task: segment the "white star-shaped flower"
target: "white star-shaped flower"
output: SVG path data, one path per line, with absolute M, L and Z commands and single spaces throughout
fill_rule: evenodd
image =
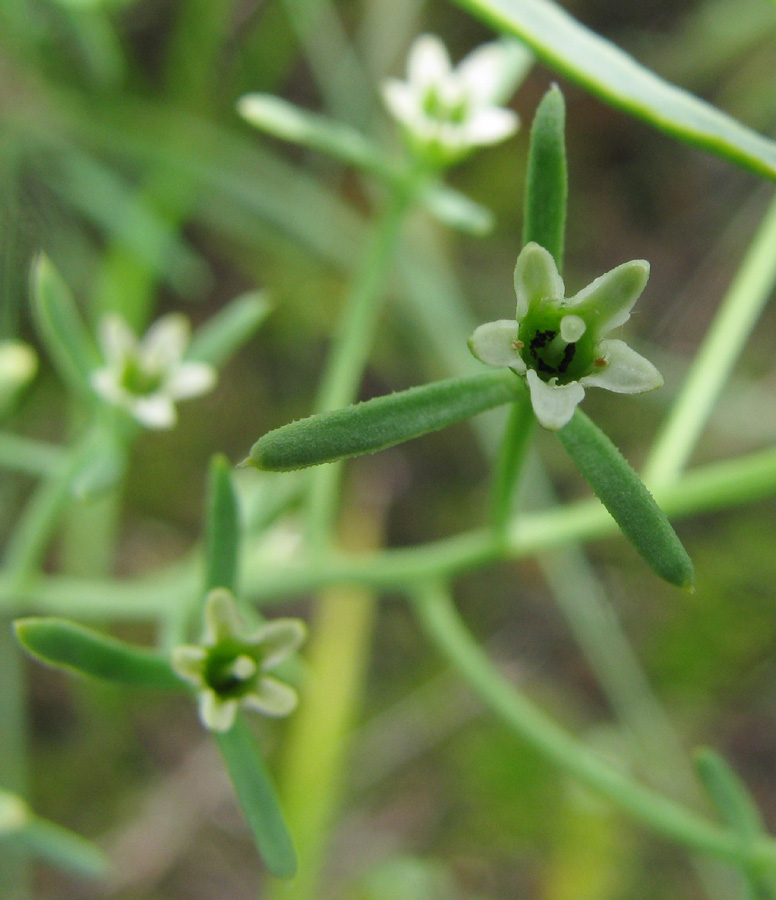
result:
M 178 675 L 198 689 L 199 716 L 204 726 L 213 731 L 224 732 L 231 729 L 240 706 L 274 717 L 289 715 L 297 706 L 297 695 L 295 690 L 267 673 L 298 649 L 306 634 L 304 623 L 297 619 L 278 619 L 263 625 L 250 635 L 243 636 L 244 627 L 238 615 L 234 596 L 224 588 L 216 588 L 210 592 L 206 601 L 204 616 L 205 627 L 201 645 L 181 645 L 172 651 L 172 667 Z
M 656 389 L 663 384 L 662 376 L 652 364 L 621 340 L 604 338 L 610 331 L 626 322 L 633 306 L 645 287 L 649 274 L 649 264 L 641 259 L 627 262 L 601 276 L 573 297 L 565 299 L 565 288 L 552 255 L 537 243 L 529 243 L 523 248 L 516 263 L 514 279 L 517 298 L 516 319 L 500 320 L 479 326 L 469 340 L 470 349 L 477 358 L 489 365 L 509 367 L 526 378 L 534 411 L 540 424 L 555 431 L 568 423 L 584 396 L 586 387 L 594 386 L 620 393 L 639 393 Z
M 216 373 L 212 365 L 183 359 L 190 337 L 190 325 L 187 317 L 177 313 L 168 314 L 155 322 L 140 341 L 122 317 L 113 312 L 104 316 L 99 324 L 98 337 L 106 365 L 92 373 L 91 380 L 94 390 L 110 403 L 123 407 L 144 426 L 157 429 L 170 428 L 176 423 L 175 401 L 197 396 L 211 390 L 216 381 Z
M 455 69 L 451 64 L 446 47 L 436 35 L 424 34 L 416 39 L 408 52 L 407 81 L 391 78 L 383 83 L 382 94 L 387 107 L 404 128 L 412 144 L 420 155 L 442 165 L 448 165 L 458 160 L 474 147 L 498 143 L 513 133 L 519 125 L 518 116 L 512 111 L 499 106 L 507 59 L 504 47 L 495 41 L 473 50 Z

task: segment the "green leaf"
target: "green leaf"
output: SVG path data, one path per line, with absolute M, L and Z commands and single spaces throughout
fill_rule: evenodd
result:
M 654 571 L 668 582 L 683 588 L 691 589 L 694 581 L 694 572 L 691 560 L 667 518 L 638 476 L 611 441 L 581 410 L 577 409 L 569 423 L 556 432 L 567 451 L 593 490 L 617 523 L 619 528 Z
M 266 293 L 262 291 L 251 291 L 234 298 L 225 308 L 213 316 L 203 325 L 195 331 L 185 357 L 218 366 L 225 362 L 245 343 L 249 340 L 264 321 L 271 310 L 271 305 Z
M 64 381 L 78 392 L 93 400 L 94 396 L 90 382 L 90 374 L 101 362 L 95 343 L 85 327 L 69 289 L 47 257 L 41 253 L 33 265 L 31 283 L 34 321 L 39 335 Z
M 76 673 L 136 687 L 179 690 L 186 688 L 185 684 L 174 674 L 167 659 L 152 651 L 136 647 L 64 619 L 31 617 L 18 620 L 14 623 L 17 639 L 27 651 L 44 663 Z
M 236 792 L 252 832 L 258 850 L 271 873 L 280 878 L 292 878 L 297 870 L 296 854 L 273 786 L 263 760 L 250 731 L 240 715 L 233 726 L 228 732 L 214 733 Z
M 390 181 L 396 181 L 401 173 L 385 156 L 380 148 L 358 131 L 345 124 L 333 121 L 321 115 L 303 109 L 276 96 L 260 93 L 253 93 L 242 96 L 237 105 L 238 111 L 246 121 L 263 131 L 280 139 L 305 146 Z
M 526 181 L 523 244 L 535 242 L 549 251 L 555 260 L 559 272 L 562 272 L 563 262 L 568 184 L 565 143 L 565 105 L 563 96 L 558 86 L 553 86 L 545 95 L 538 107 L 532 124 Z
M 760 813 L 745 786 L 721 754 L 706 746 L 697 751 L 695 758 L 697 772 L 715 806 L 726 823 L 744 838 L 753 839 L 764 833 L 765 827 Z
M 709 151 L 771 179 L 776 179 L 776 143 L 765 138 L 714 107 L 662 79 L 616 46 L 583 26 L 558 5 L 548 0 L 455 0 L 458 4 L 499 30 L 523 40 L 545 64 L 614 106 L 687 143 Z
M 107 858 L 97 846 L 79 835 L 54 823 L 36 816 L 32 818 L 26 827 L 18 833 L 17 840 L 36 856 L 77 875 L 95 879 L 103 878 L 109 874 L 110 864 Z
M 255 443 L 243 464 L 271 471 L 287 471 L 378 451 L 434 431 L 516 399 L 524 388 L 523 382 L 507 369 L 450 379 L 380 397 L 330 412 L 321 413 L 281 427 L 265 435 Z
M 468 234 L 479 236 L 487 235 L 493 228 L 494 218 L 490 210 L 482 206 L 456 190 L 440 183 L 430 183 L 421 193 L 419 199 L 423 205 L 437 220 L 450 227 Z
M 231 467 L 227 459 L 221 455 L 217 455 L 212 458 L 209 474 L 208 508 L 206 524 L 207 533 L 205 591 L 218 587 L 224 587 L 235 593 L 237 583 L 240 534 L 239 511 L 231 473 Z
M 79 501 L 90 501 L 110 490 L 122 480 L 126 471 L 128 459 L 126 446 L 116 428 L 99 424 L 92 429 L 84 443 L 71 484 L 71 492 Z

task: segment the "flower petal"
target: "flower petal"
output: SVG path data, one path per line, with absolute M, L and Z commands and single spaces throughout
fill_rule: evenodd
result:
M 420 99 L 417 92 L 409 83 L 393 78 L 384 80 L 381 90 L 383 100 L 390 113 L 403 125 L 409 129 L 414 131 L 424 119 L 420 106 Z
M 584 388 L 578 381 L 563 385 L 543 382 L 533 369 L 529 369 L 526 374 L 533 410 L 542 426 L 551 430 L 558 430 L 568 423 L 572 417 L 577 406 L 584 397 Z
M 125 404 L 127 395 L 123 388 L 118 384 L 118 371 L 112 367 L 107 367 L 93 371 L 90 375 L 90 382 L 94 390 L 102 397 L 112 403 L 117 404 Z
M 138 352 L 144 364 L 151 372 L 163 372 L 178 363 L 181 359 L 190 339 L 190 324 L 188 318 L 180 313 L 170 313 L 160 318 L 151 325 L 138 346 Z
M 188 361 L 179 364 L 171 372 L 163 387 L 164 392 L 171 398 L 176 400 L 194 397 L 210 391 L 215 385 L 217 378 L 216 370 L 207 363 Z
M 521 374 L 525 371 L 525 364 L 515 344 L 518 336 L 518 324 L 514 319 L 491 322 L 478 326 L 469 339 L 468 345 L 473 355 L 482 362 L 495 367 L 512 367 Z
M 519 123 L 519 117 L 511 110 L 498 107 L 487 107 L 474 110 L 465 124 L 465 133 L 468 145 L 483 145 L 497 143 L 508 137 L 517 130 Z
M 306 628 L 303 622 L 298 619 L 287 618 L 274 620 L 261 626 L 246 642 L 261 647 L 262 669 L 266 670 L 272 668 L 289 656 L 300 647 L 306 636 Z
M 225 588 L 214 588 L 208 594 L 205 605 L 204 618 L 205 626 L 203 640 L 207 646 L 212 646 L 223 640 L 231 640 L 243 630 L 243 623 L 238 613 L 236 602 L 233 594 Z
M 477 47 L 464 58 L 456 68 L 456 74 L 465 89 L 467 96 L 479 106 L 497 103 L 502 93 L 507 61 L 503 45 L 496 40 Z
M 145 426 L 149 428 L 160 429 L 170 428 L 177 422 L 177 416 L 174 405 L 170 397 L 160 391 L 149 396 L 141 397 L 126 395 L 123 402 L 127 406 L 134 417 Z
M 105 358 L 111 367 L 122 367 L 124 358 L 128 355 L 134 354 L 137 343 L 137 338 L 124 319 L 116 313 L 107 313 L 100 320 L 98 327 L 98 342 Z
M 241 698 L 241 704 L 246 707 L 270 716 L 284 716 L 290 714 L 296 707 L 298 703 L 298 696 L 296 691 L 291 687 L 269 676 L 265 676 L 258 680 L 254 691 L 246 694 Z
M 567 305 L 585 320 L 588 325 L 600 336 L 621 325 L 630 317 L 630 311 L 644 289 L 648 279 L 650 270 L 649 263 L 644 260 L 633 260 L 619 266 L 600 276 L 576 295 L 567 301 Z
M 439 84 L 450 78 L 452 67 L 446 47 L 438 36 L 431 34 L 422 34 L 415 39 L 409 51 L 408 57 L 407 74 L 409 83 L 421 94 L 431 86 Z
M 203 725 L 210 730 L 220 732 L 227 732 L 234 724 L 239 705 L 237 699 L 223 699 L 209 689 L 198 694 L 198 707 L 200 719 Z
M 197 645 L 183 645 L 173 648 L 171 655 L 171 666 L 176 674 L 183 679 L 198 687 L 204 685 L 203 665 L 206 658 L 206 649 Z
M 517 300 L 517 310 L 516 317 L 519 323 L 525 316 L 531 304 L 535 304 L 547 299 L 560 303 L 564 297 L 565 289 L 563 281 L 558 272 L 556 264 L 551 254 L 544 248 L 534 242 L 530 242 L 523 248 L 518 257 L 514 273 L 514 281 Z
M 620 393 L 641 393 L 659 388 L 663 383 L 663 378 L 654 365 L 621 340 L 612 339 L 599 343 L 598 348 L 607 365 L 579 379 L 586 386 L 594 386 Z

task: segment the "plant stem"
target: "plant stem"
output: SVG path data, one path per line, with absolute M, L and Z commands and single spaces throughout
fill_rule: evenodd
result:
M 316 405 L 316 411 L 321 412 L 347 405 L 355 399 L 362 374 L 371 351 L 379 310 L 378 300 L 385 289 L 385 284 L 398 242 L 403 218 L 413 198 L 409 180 L 407 188 L 394 193 L 381 219 L 377 224 L 356 280 L 342 310 Z M 311 546 L 318 549 L 325 545 L 335 516 L 342 468 L 341 464 L 332 464 L 315 470 L 311 475 L 309 502 L 307 514 L 308 536 Z
M 536 420 L 532 408 L 528 392 L 524 391 L 521 397 L 511 404 L 501 445 L 493 486 L 491 502 L 491 522 L 494 533 L 499 539 L 506 540 L 511 515 L 513 500 Z
M 654 444 L 643 473 L 644 480 L 651 488 L 674 483 L 684 468 L 721 390 L 724 386 L 737 359 L 776 283 L 776 201 L 773 201 L 762 222 L 759 230 L 747 253 L 697 354 L 660 435 Z
M 437 583 L 424 585 L 416 591 L 414 608 L 428 636 L 450 663 L 461 673 L 473 691 L 511 730 L 545 757 L 584 784 L 602 794 L 661 835 L 701 852 L 740 866 L 776 866 L 776 842 L 761 839 L 746 845 L 730 830 L 713 825 L 671 800 L 642 786 L 600 760 L 582 743 L 567 733 L 499 674 L 465 626 L 454 607 L 448 591 Z

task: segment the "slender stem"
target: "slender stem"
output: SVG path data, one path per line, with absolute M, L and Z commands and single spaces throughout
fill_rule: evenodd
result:
M 776 842 L 762 839 L 747 845 L 732 831 L 714 825 L 671 800 L 644 787 L 602 761 L 581 742 L 566 732 L 518 691 L 493 666 L 461 620 L 446 589 L 435 583 L 425 585 L 415 593 L 415 609 L 428 636 L 450 663 L 461 673 L 472 690 L 518 736 L 573 777 L 600 793 L 662 835 L 696 850 L 738 865 L 776 866 Z
M 645 482 L 654 488 L 675 482 L 684 468 L 739 355 L 776 283 L 776 201 L 773 201 L 762 222 L 759 230 L 697 354 L 660 436 L 655 442 L 643 473 Z
M 355 555 L 333 552 L 322 559 L 295 560 L 292 564 L 273 567 L 249 554 L 244 558 L 243 581 L 245 595 L 259 601 L 304 594 L 334 583 L 351 583 L 384 590 L 407 589 L 420 580 L 451 577 L 503 559 L 516 559 L 572 542 L 608 536 L 617 533 L 617 526 L 598 501 L 587 500 L 561 507 L 521 515 L 519 521 L 511 521 L 506 549 L 488 529 L 475 530 L 420 546 Z M 43 576 L 15 591 L 6 572 L 0 570 L 0 603 L 23 599 L 40 613 L 63 614 L 95 619 L 109 615 L 123 621 L 147 618 L 169 609 L 197 587 L 197 563 L 194 559 L 184 564 L 178 564 L 153 577 L 118 582 Z M 654 491 L 655 498 L 668 515 L 675 517 L 726 508 L 772 495 L 776 489 L 776 450 L 766 450 L 738 459 L 703 466 L 684 476 L 677 485 Z
M 517 487 L 536 420 L 531 406 L 529 393 L 525 391 L 522 396 L 511 404 L 501 445 L 493 486 L 491 502 L 491 521 L 494 532 L 500 539 L 506 539 L 511 515 L 514 496 Z
M 407 189 L 396 191 L 375 230 L 355 283 L 340 314 L 339 327 L 334 339 L 327 368 L 316 403 L 316 411 L 325 411 L 353 403 L 371 349 L 380 307 L 378 301 L 385 288 L 386 279 L 398 244 L 402 221 L 412 199 L 412 191 L 408 181 Z M 342 466 L 337 463 L 317 468 L 311 475 L 307 523 L 311 546 L 319 548 L 326 543 L 336 512 Z

